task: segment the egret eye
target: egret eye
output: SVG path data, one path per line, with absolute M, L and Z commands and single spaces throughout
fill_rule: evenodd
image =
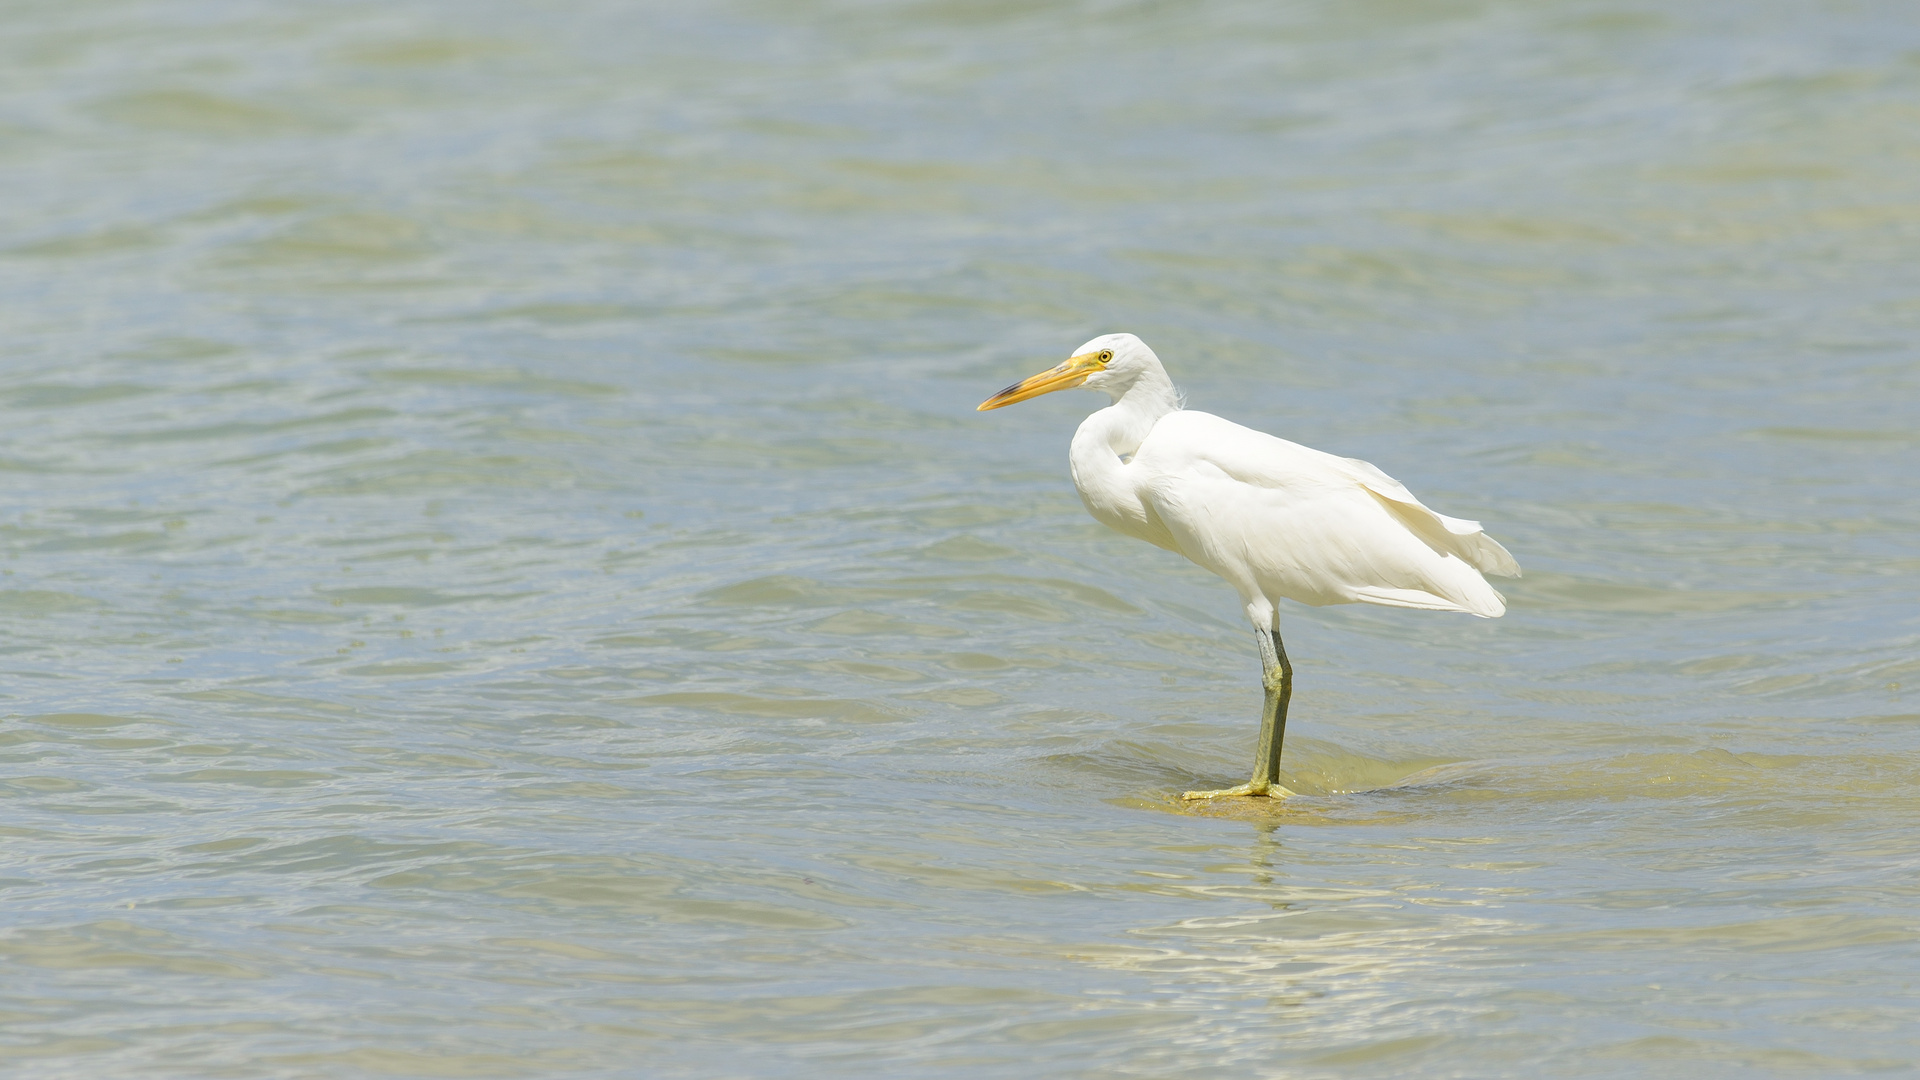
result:
M 1098 360 L 1104 364 L 1110 362 L 1115 354 L 1110 350 L 1102 350 L 1098 356 Z

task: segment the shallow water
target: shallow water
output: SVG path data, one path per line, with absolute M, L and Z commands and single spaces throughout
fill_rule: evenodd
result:
M 16 3 L 0 43 L 0 297 L 0 839 L 0 1056 L 31 1077 L 590 1076 L 1825 1076 L 1920 1067 L 1920 617 L 1918 613 L 1920 21 L 1905 3 L 1331 2 L 1291 4 Z M 1299 677 L 1280 806 L 1182 806 L 1178 791 L 1243 778 L 1257 717 L 1257 662 L 1231 592 L 1204 572 L 1089 521 L 1065 476 L 1065 440 L 1094 399 L 1070 393 L 979 416 L 980 398 L 1116 328 L 1153 343 L 1197 408 L 1381 465 L 1445 513 L 1482 519 L 1526 567 L 1504 620 L 1290 604 L 1282 622 Z

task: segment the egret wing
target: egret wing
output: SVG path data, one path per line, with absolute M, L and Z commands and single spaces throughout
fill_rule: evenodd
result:
M 1437 550 L 1454 554 L 1483 572 L 1510 577 L 1520 577 L 1521 570 L 1511 554 L 1501 545 L 1486 535 L 1480 522 L 1450 517 L 1429 509 L 1402 484 L 1370 463 L 1360 459 L 1339 458 L 1350 470 L 1356 481 L 1381 502 L 1408 528 Z
M 1440 514 L 1424 505 L 1406 486 L 1366 460 L 1341 457 L 1285 440 L 1201 412 L 1180 412 L 1163 419 L 1162 425 L 1179 416 L 1175 429 L 1195 455 L 1242 482 L 1273 488 L 1297 487 L 1303 484 L 1356 484 L 1378 499 L 1402 524 L 1438 552 L 1452 554 L 1483 572 L 1517 578 L 1522 571 L 1510 553 L 1485 533 L 1481 523 Z
M 1135 457 L 1144 482 L 1142 495 L 1175 536 L 1183 554 L 1227 579 L 1245 595 L 1282 595 L 1311 604 L 1354 602 L 1459 610 L 1490 617 L 1504 613 L 1504 602 L 1474 568 L 1512 566 L 1511 558 L 1472 523 L 1435 515 L 1397 482 L 1369 464 L 1327 454 L 1201 413 L 1183 412 L 1163 417 Z

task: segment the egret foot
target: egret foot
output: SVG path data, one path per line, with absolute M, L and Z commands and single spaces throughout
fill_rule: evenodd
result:
M 1287 797 L 1293 793 L 1276 785 L 1266 787 L 1256 792 L 1250 782 L 1226 789 L 1184 792 L 1182 796 L 1182 801 L 1190 801 L 1239 796 L 1274 798 L 1278 799 Z

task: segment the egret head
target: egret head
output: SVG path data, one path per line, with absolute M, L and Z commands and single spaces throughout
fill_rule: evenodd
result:
M 1164 382 L 1164 370 L 1154 353 L 1136 336 L 1124 332 L 1097 337 L 1080 346 L 1067 360 L 1056 366 L 1008 387 L 979 405 L 977 411 L 985 411 L 1016 403 L 1056 390 L 1079 387 L 1106 392 L 1116 402 L 1141 378 L 1151 372 L 1158 372 Z

